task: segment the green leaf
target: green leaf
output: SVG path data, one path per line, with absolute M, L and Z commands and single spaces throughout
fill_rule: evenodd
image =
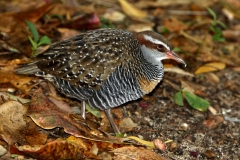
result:
M 120 133 L 116 133 L 116 137 L 123 138 L 124 138 L 125 135 Z
M 180 106 L 183 106 L 184 105 L 183 102 L 182 92 L 180 91 L 176 93 L 173 98 L 174 98 L 175 103 Z
M 39 40 L 39 35 L 37 30 L 34 24 L 26 20 L 25 21 L 29 29 L 33 36 L 34 41 L 37 43 Z
M 215 33 L 216 31 L 215 27 L 211 26 L 210 25 L 210 30 Z
M 216 20 L 217 18 L 216 14 L 212 9 L 207 7 L 208 12 L 212 15 L 213 19 Z
M 50 17 L 52 18 L 56 18 L 55 17 L 60 19 L 61 21 L 64 20 L 63 16 L 62 16 L 58 14 L 54 14 Z
M 99 118 L 100 116 L 100 111 L 97 109 L 90 107 L 89 104 L 86 103 L 86 109 L 95 116 Z
M 31 58 L 34 58 L 38 55 L 36 50 L 32 52 Z
M 215 30 L 217 35 L 222 35 L 222 30 L 218 27 L 217 26 L 216 30 Z
M 103 18 L 105 17 L 100 17 L 101 24 L 101 28 L 117 28 L 110 22 L 112 21 L 108 21 L 110 20 Z
M 11 154 L 11 158 L 14 158 L 20 156 L 17 154 Z
M 27 99 L 21 98 L 17 96 L 16 96 L 6 93 L 6 94 L 8 97 L 9 98 L 16 101 L 21 101 L 19 102 L 26 104 L 24 103 L 29 103 L 30 101 L 30 99 Z
M 182 52 L 183 50 L 179 47 L 174 47 L 173 50 L 175 52 Z
M 210 103 L 208 101 L 201 98 L 196 95 L 186 91 L 183 91 L 184 94 L 188 103 L 189 103 L 189 105 L 195 109 L 199 110 L 200 111 L 206 111 L 207 109 L 210 105 Z
M 225 29 L 227 29 L 227 27 L 224 23 L 220 21 L 216 21 L 216 23 L 220 25 Z
M 33 50 L 34 52 L 37 48 L 37 43 L 33 40 L 31 36 L 28 36 L 30 42 L 31 42 Z
M 38 44 L 38 46 L 46 44 L 51 44 L 51 41 L 49 37 L 45 35 L 46 36 L 43 36 L 40 40 Z
M 216 20 L 212 20 L 210 21 L 211 25 L 211 26 L 215 27 L 217 24 Z
M 212 38 L 214 41 L 221 42 L 225 42 L 225 38 L 221 37 L 221 35 L 216 35 L 218 34 L 214 35 L 213 34 Z
M 163 27 L 161 31 L 162 34 L 167 33 L 171 32 L 167 29 L 169 28 Z

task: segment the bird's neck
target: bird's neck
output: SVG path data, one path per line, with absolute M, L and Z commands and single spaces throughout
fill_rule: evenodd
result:
M 163 65 L 161 61 L 162 60 L 161 57 L 157 57 L 156 53 L 152 52 L 150 53 L 147 48 L 143 45 L 142 47 L 141 45 L 141 60 L 142 62 L 140 66 L 139 67 L 140 70 L 143 71 L 145 77 L 149 80 L 161 80 L 163 78 L 164 74 L 164 70 Z
M 158 66 L 160 69 L 162 66 L 161 60 L 165 59 L 164 58 L 157 50 L 154 50 L 149 48 L 144 45 L 143 46 L 142 44 L 141 49 L 144 59 L 154 65 Z
M 162 65 L 161 60 L 165 59 L 164 58 L 160 56 L 159 52 L 158 52 L 154 50 L 152 50 L 148 48 L 144 45 L 142 45 L 141 48 L 142 54 L 144 59 L 151 64 L 156 67 L 160 70 L 162 70 L 163 66 L 163 63 Z

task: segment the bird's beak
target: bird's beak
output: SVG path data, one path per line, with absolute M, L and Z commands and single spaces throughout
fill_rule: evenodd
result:
M 180 58 L 176 53 L 172 51 L 168 51 L 167 53 L 166 51 L 167 58 L 175 60 L 180 63 L 184 64 L 186 68 L 186 64 L 183 59 Z

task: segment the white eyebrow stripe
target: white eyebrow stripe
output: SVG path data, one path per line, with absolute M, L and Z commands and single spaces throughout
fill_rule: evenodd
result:
M 163 45 L 163 46 L 169 50 L 170 50 L 170 47 L 161 41 L 158 40 L 151 37 L 152 36 L 144 35 L 144 38 L 147 40 L 151 41 L 152 43 L 159 44 Z

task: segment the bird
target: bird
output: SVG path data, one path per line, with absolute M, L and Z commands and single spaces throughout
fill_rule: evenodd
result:
M 106 28 L 91 30 L 53 44 L 45 51 L 36 57 L 35 61 L 15 69 L 16 74 L 23 74 L 40 76 L 54 84 L 59 91 L 68 97 L 74 98 L 83 102 L 82 111 L 82 115 L 85 119 L 85 101 L 93 108 L 104 110 L 107 117 L 115 133 L 121 133 L 114 121 L 112 116 L 111 109 L 120 106 L 125 103 L 131 101 L 136 100 L 151 92 L 163 78 L 164 74 L 164 68 L 161 61 L 165 59 L 172 59 L 186 66 L 186 63 L 175 53 L 167 40 L 161 35 L 153 31 L 132 32 L 122 29 Z

